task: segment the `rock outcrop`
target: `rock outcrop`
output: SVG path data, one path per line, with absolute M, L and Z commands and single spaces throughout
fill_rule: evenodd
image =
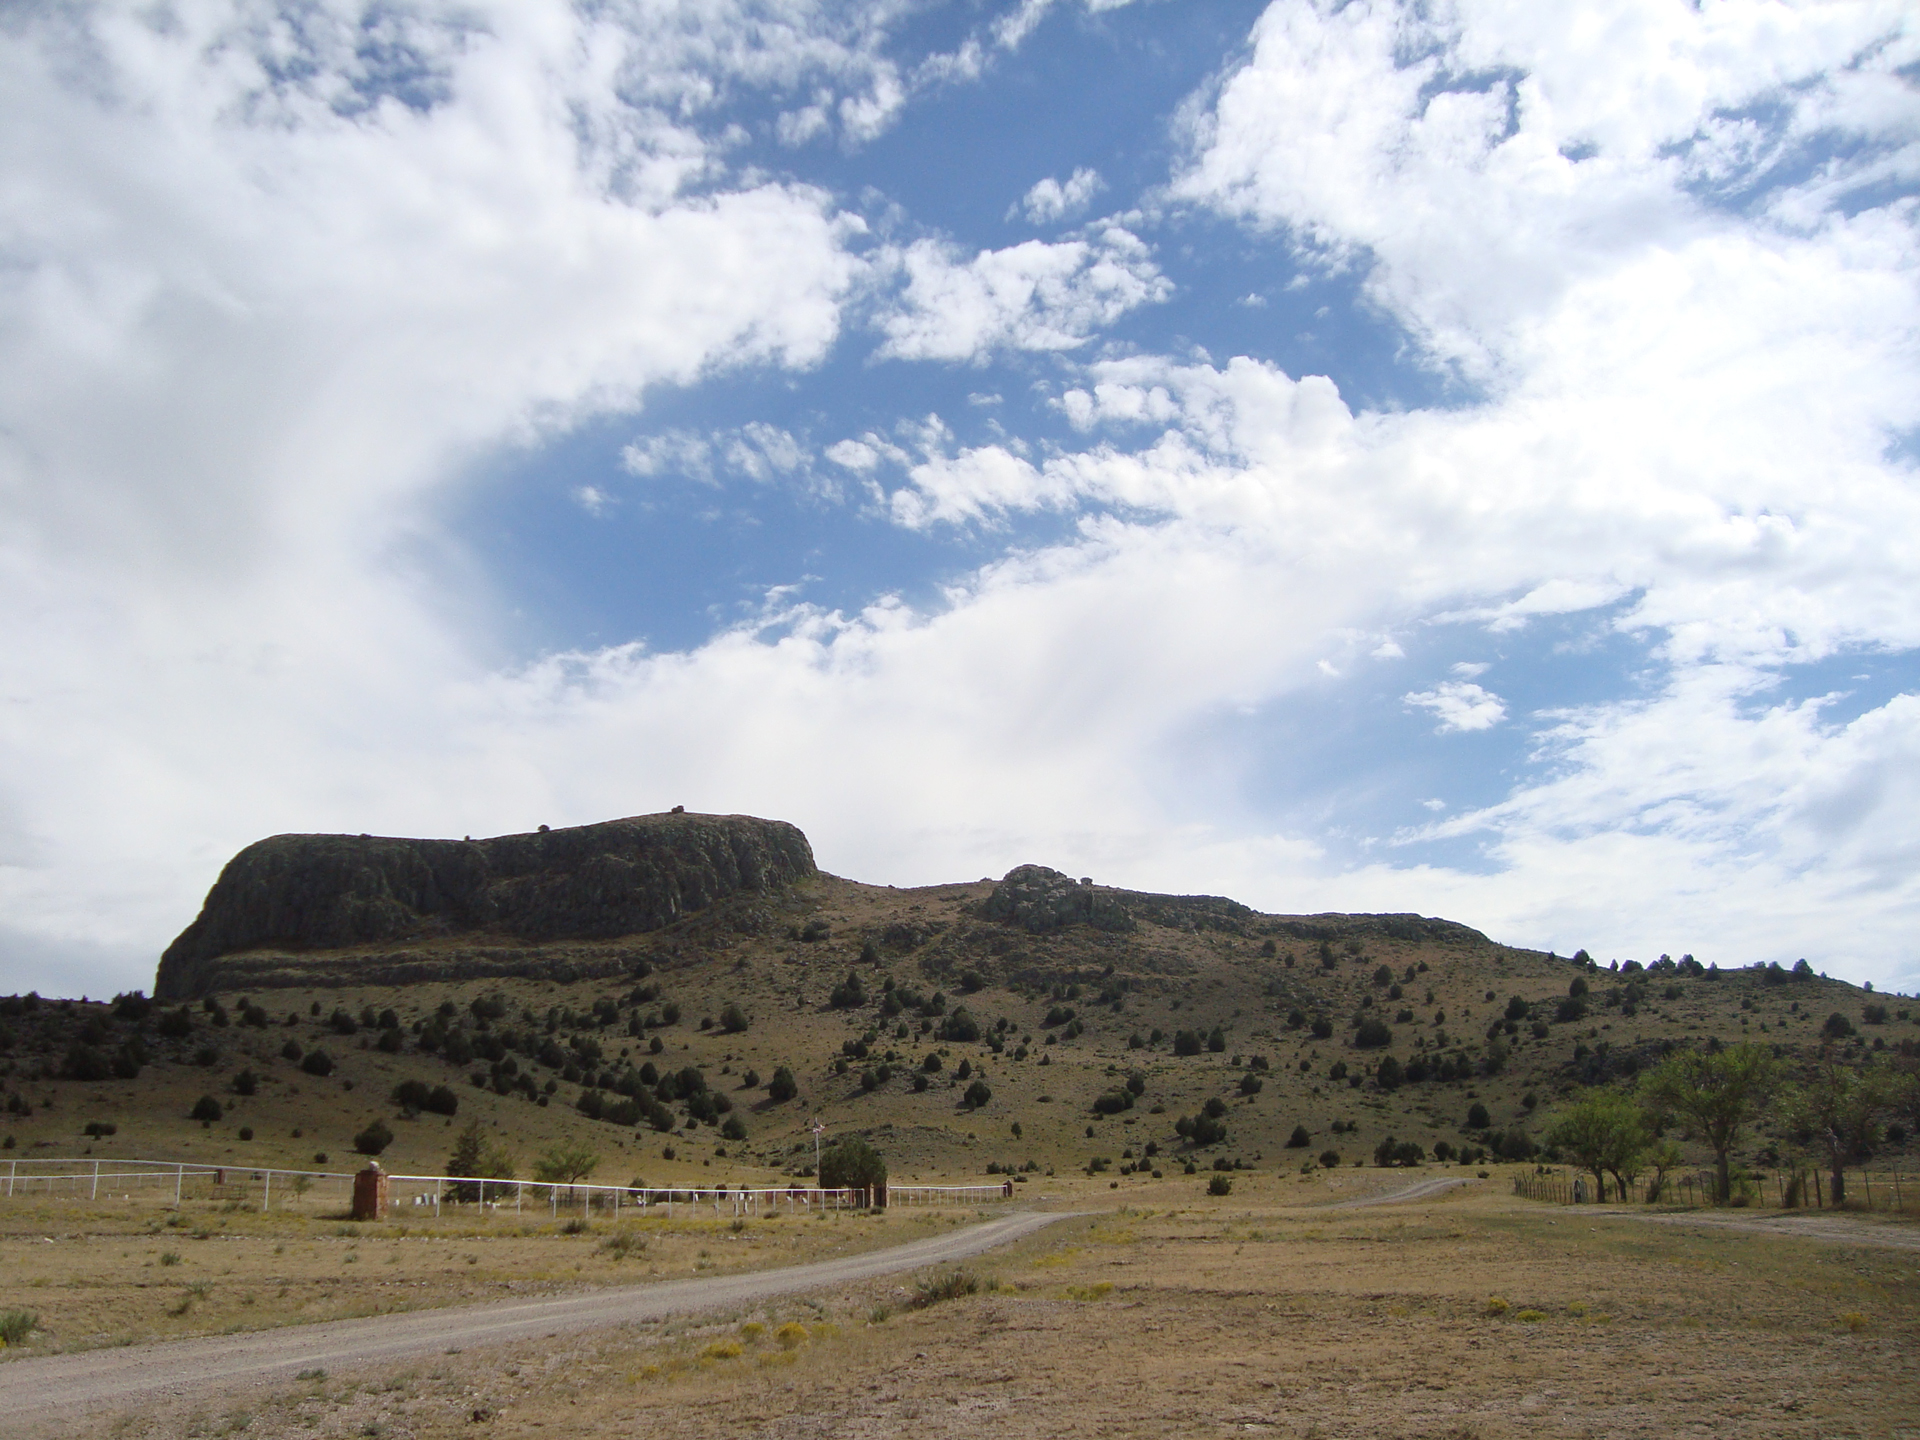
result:
M 506 950 L 558 941 L 603 941 L 655 930 L 736 894 L 766 892 L 816 874 L 808 839 L 792 824 L 741 816 L 704 816 L 676 812 L 541 832 L 462 841 L 338 835 L 281 835 L 248 846 L 227 863 L 195 921 L 168 947 L 160 962 L 154 993 L 168 999 L 192 998 L 251 971 L 250 983 L 314 983 L 288 953 L 394 945 L 446 950 L 450 941 L 467 938 L 504 942 Z M 276 952 L 274 965 L 223 964 L 247 952 Z M 530 963 L 522 949 L 516 965 Z
M 1128 932 L 1136 925 L 1114 891 L 1076 880 L 1046 866 L 1027 864 L 1014 867 L 996 886 L 982 907 L 986 918 L 1018 926 L 1038 935 L 1079 923 L 1107 931 Z

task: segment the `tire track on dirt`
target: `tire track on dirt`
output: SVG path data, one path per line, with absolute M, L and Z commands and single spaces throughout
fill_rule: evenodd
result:
M 351 1367 L 552 1336 L 586 1329 L 725 1310 L 775 1297 L 861 1281 L 968 1258 L 1026 1236 L 1073 1213 L 1017 1212 L 945 1234 L 876 1252 L 781 1269 L 604 1289 L 574 1296 L 430 1310 L 18 1360 L 0 1365 L 0 1412 L 12 1427 L 98 1407 L 139 1403 L 292 1380 L 302 1371 Z

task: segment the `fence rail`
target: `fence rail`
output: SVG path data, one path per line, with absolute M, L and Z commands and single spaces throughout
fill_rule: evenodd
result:
M 810 1213 L 863 1208 L 874 1201 L 911 1205 L 978 1204 L 1011 1198 L 1012 1185 L 889 1185 L 878 1198 L 864 1188 L 804 1186 L 662 1186 L 383 1173 L 389 1211 L 452 1207 L 474 1213 L 579 1210 L 582 1214 L 662 1211 L 669 1218 L 680 1212 L 748 1217 L 778 1213 Z M 10 1159 L 0 1181 L 6 1198 L 49 1197 L 100 1201 L 158 1199 L 177 1206 L 188 1199 L 256 1203 L 261 1211 L 298 1209 L 352 1198 L 354 1173 L 263 1167 L 221 1166 L 192 1162 L 78 1158 Z
M 1629 1178 L 1624 1187 L 1610 1176 L 1600 1185 L 1589 1172 L 1576 1172 L 1564 1167 L 1550 1167 L 1513 1176 L 1514 1193 L 1524 1198 L 1565 1205 L 1594 1202 L 1649 1203 L 1694 1208 L 1717 1205 L 1717 1176 L 1711 1169 L 1674 1172 L 1657 1181 L 1648 1177 Z M 1735 1173 L 1733 1206 L 1787 1210 L 1835 1208 L 1827 1172 L 1809 1167 Z M 1920 1215 L 1920 1182 L 1900 1171 L 1846 1171 L 1844 1209 Z

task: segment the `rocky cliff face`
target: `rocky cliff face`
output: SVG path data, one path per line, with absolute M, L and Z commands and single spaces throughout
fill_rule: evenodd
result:
M 805 834 L 791 824 L 748 817 L 673 813 L 481 840 L 451 841 L 339 835 L 282 835 L 251 844 L 226 864 L 197 918 L 169 947 L 160 961 L 155 990 L 160 998 L 191 998 L 218 987 L 225 958 L 251 951 L 319 951 L 486 936 L 525 943 L 606 939 L 655 930 L 731 895 L 775 889 L 817 873 Z M 299 967 L 282 965 L 283 983 L 299 983 Z

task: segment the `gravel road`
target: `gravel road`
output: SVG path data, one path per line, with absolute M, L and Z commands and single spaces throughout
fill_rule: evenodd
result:
M 24 1359 L 0 1364 L 0 1414 L 7 1417 L 7 1430 L 96 1407 L 126 1406 L 291 1380 L 304 1370 L 332 1370 L 614 1325 L 737 1308 L 777 1296 L 847 1284 L 967 1258 L 1022 1238 L 1066 1215 L 1017 1212 L 894 1248 L 790 1268 L 605 1289 L 559 1298 L 432 1310 L 280 1328 L 258 1332 Z

